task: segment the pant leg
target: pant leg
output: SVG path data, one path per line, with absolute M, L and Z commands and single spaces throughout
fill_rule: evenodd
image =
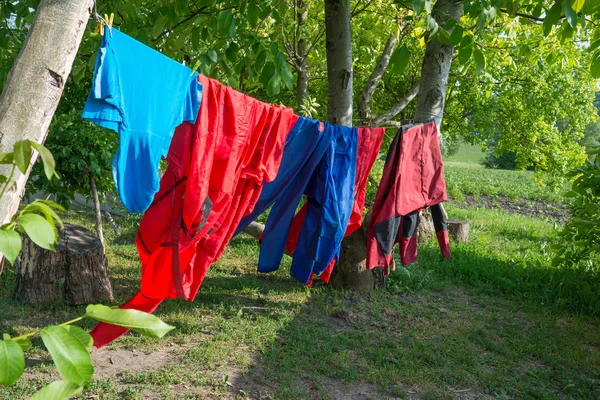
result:
M 333 138 L 330 143 L 326 154 L 321 161 L 311 180 L 306 192 L 307 196 L 307 213 L 300 234 L 293 260 L 291 273 L 294 278 L 303 283 L 308 282 L 312 273 L 320 274 L 326 269 L 333 257 L 338 256 L 340 246 L 353 208 L 356 167 L 357 143 L 357 129 L 342 127 L 325 124 L 325 131 L 331 130 Z
M 324 130 L 319 136 L 319 138 L 312 152 L 298 173 L 292 179 L 286 189 L 279 198 L 271 210 L 266 224 L 262 241 L 259 259 L 259 272 L 270 272 L 279 268 L 295 213 L 302 196 L 310 182 L 316 169 L 318 168 L 332 141 L 331 136 L 333 131 L 329 130 Z M 298 158 L 298 152 L 294 155 Z
M 441 203 L 430 207 L 431 212 L 435 230 L 439 245 L 442 253 L 445 258 L 450 259 L 451 257 L 449 241 L 447 223 L 445 215 L 442 211 Z

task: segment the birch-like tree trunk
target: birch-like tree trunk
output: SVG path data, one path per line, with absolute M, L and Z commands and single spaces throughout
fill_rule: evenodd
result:
M 93 6 L 93 0 L 41 0 L 27 36 L 10 72 L 3 92 L 0 98 L 0 152 L 10 152 L 17 141 L 26 139 L 40 143 L 44 142 L 48 131 L 49 125 L 61 97 L 65 83 L 69 74 Z M 0 225 L 9 221 L 16 212 L 24 192 L 25 184 L 33 164 L 37 158 L 37 153 L 33 154 L 30 166 L 26 174 L 15 171 L 15 183 L 0 200 Z M 0 166 L 0 173 L 6 174 L 6 166 Z
M 433 119 L 440 128 L 442 120 L 448 83 L 448 78 L 454 49 L 453 46 L 443 44 L 436 37 L 428 42 L 423 60 L 418 101 L 414 118 L 415 122 L 421 122 Z M 463 13 L 463 6 L 461 0 L 438 0 L 435 4 L 432 14 L 436 19 L 439 25 L 443 26 L 451 18 L 456 20 L 460 19 Z
M 352 56 L 351 17 L 350 2 L 345 0 L 325 0 L 326 47 L 328 80 L 328 99 L 327 122 L 343 126 L 352 126 L 353 100 L 353 79 Z
M 328 75 L 328 99 L 327 122 L 345 126 L 352 126 L 353 99 L 352 84 L 352 57 L 351 18 L 350 3 L 343 0 L 325 0 L 326 43 Z M 374 285 L 372 272 L 366 269 L 366 236 L 363 229 L 359 229 L 343 241 L 339 263 L 337 264 L 335 273 L 332 277 L 332 284 L 336 287 L 348 287 L 364 291 L 371 291 Z

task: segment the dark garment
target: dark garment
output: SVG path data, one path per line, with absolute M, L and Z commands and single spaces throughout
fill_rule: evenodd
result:
M 419 221 L 419 212 L 430 206 L 439 244 L 444 257 L 450 258 L 450 252 L 446 222 L 440 204 L 447 200 L 442 158 L 438 140 L 438 131 L 434 121 L 421 124 L 402 126 L 389 149 L 380 185 L 377 192 L 368 231 L 367 268 L 384 267 L 389 274 L 389 267 L 394 265 L 392 250 L 395 243 L 399 243 L 402 264 L 407 265 L 416 261 L 417 255 L 417 229 Z
M 332 258 L 337 254 L 349 219 L 352 212 L 357 150 L 357 128 L 340 127 L 300 117 L 298 121 L 286 140 L 283 157 L 277 178 L 272 182 L 265 184 L 254 211 L 243 218 L 235 233 L 241 232 L 251 222 L 272 205 L 262 238 L 258 267 L 259 272 L 271 272 L 279 268 L 294 215 L 303 194 L 307 195 L 306 217 L 299 228 L 299 241 L 291 268 L 291 275 L 300 282 L 307 283 L 312 273 L 321 273 L 327 266 Z

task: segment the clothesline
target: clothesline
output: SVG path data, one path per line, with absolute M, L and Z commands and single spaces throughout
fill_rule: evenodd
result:
M 128 210 L 145 211 L 136 236 L 136 244 L 142 266 L 141 290 L 120 308 L 153 312 L 164 299 L 177 298 L 193 301 L 210 266 L 220 258 L 231 239 L 260 214 L 270 208 L 258 261 L 259 272 L 270 272 L 279 268 L 285 248 L 294 254 L 290 275 L 304 284 L 309 284 L 315 274 L 326 281 L 339 257 L 343 237 L 361 226 L 368 178 L 381 146 L 385 128 L 360 128 L 335 125 L 295 115 L 292 109 L 262 102 L 197 73 L 113 28 L 112 35 L 103 35 L 102 50 L 98 52 L 91 91 L 84 109 L 84 118 L 119 133 L 119 147 L 113 165 L 117 189 Z M 397 205 L 411 206 L 410 213 L 445 200 L 446 191 L 435 122 L 400 127 L 399 136 L 391 150 L 397 162 L 386 163 L 373 210 L 372 224 L 378 219 L 384 229 L 375 231 L 370 227 L 368 268 L 387 266 L 393 261 L 391 250 L 397 237 L 404 238 L 402 263 L 416 261 L 416 236 L 405 228 L 416 222 L 405 214 L 397 215 Z M 101 347 L 126 332 L 126 328 L 100 323 L 91 332 L 96 347 Z M 442 217 L 434 220 L 441 245 L 447 237 Z M 426 155 L 420 163 L 403 155 L 418 148 Z M 165 157 L 168 167 L 160 179 L 157 173 L 160 157 Z M 301 212 L 295 213 L 303 194 L 308 200 Z M 142 74 L 137 67 L 146 65 Z

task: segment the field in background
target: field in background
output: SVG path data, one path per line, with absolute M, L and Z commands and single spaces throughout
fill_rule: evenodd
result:
M 471 221 L 471 239 L 468 244 L 452 245 L 453 259 L 443 260 L 435 241 L 419 246 L 419 263 L 391 272 L 386 289 L 366 296 L 322 286 L 306 289 L 288 276 L 290 260 L 286 255 L 278 272 L 266 275 L 256 273 L 258 247 L 255 240 L 243 234 L 233 240 L 223 258 L 212 267 L 194 303 L 176 300 L 165 302 L 156 313 L 177 329 L 159 341 L 130 335 L 93 354 L 97 377 L 81 398 L 104 399 L 391 399 L 595 399 L 600 398 L 600 277 L 597 272 L 564 270 L 551 266 L 560 227 L 554 219 L 524 216 L 500 207 L 490 209 L 456 200 L 446 205 L 450 216 Z M 466 197 L 495 198 L 500 202 L 502 196 L 545 205 L 547 200 L 562 202 L 560 193 L 538 188 L 527 173 L 488 170 L 474 166 L 475 151 L 446 162 L 448 189 Z M 68 320 L 83 313 L 83 308 L 70 308 L 63 304 L 31 309 L 13 301 L 14 271 L 10 267 L 0 278 L 0 330 L 16 335 L 50 323 Z M 122 232 L 118 238 L 107 225 L 107 250 L 117 305 L 130 297 L 139 287 L 139 261 L 133 242 L 140 217 L 116 218 Z M 0 388 L 0 399 L 22 399 L 57 376 L 37 338 L 25 379 L 11 389 Z M 71 212 L 65 219 L 93 228 L 91 214 Z
M 480 161 L 484 158 L 485 153 L 481 151 L 480 146 L 476 146 L 465 144 L 461 144 L 457 153 L 451 156 L 444 157 L 444 161 L 449 162 L 458 162 L 466 164 L 470 164 L 481 165 Z

